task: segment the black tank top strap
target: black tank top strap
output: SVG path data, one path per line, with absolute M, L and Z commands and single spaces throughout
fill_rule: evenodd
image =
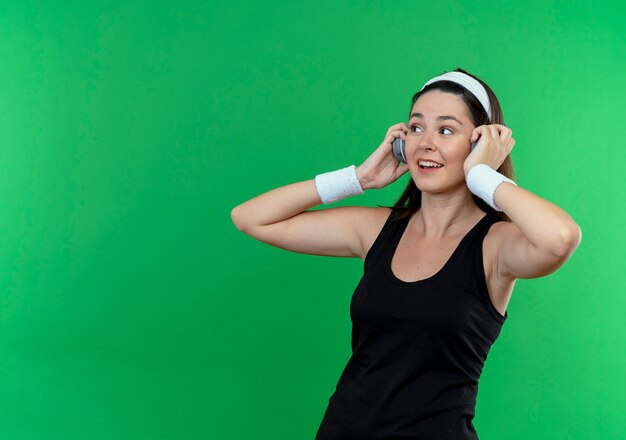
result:
M 398 219 L 401 209 L 392 207 L 389 215 L 379 234 L 369 250 L 364 260 L 364 268 L 366 272 L 370 267 L 377 266 L 384 263 L 387 254 L 390 250 L 389 244 L 398 240 L 410 217 L 407 217 L 403 219 Z
M 466 251 L 477 257 L 479 252 L 482 257 L 482 244 L 492 225 L 502 220 L 500 218 L 493 214 L 488 213 L 474 226 L 464 239 L 467 249 Z
M 472 246 L 478 243 L 482 244 L 484 238 L 493 224 L 501 220 L 495 215 L 488 213 L 479 220 L 479 221 L 468 233 L 463 239 L 465 246 Z
M 503 220 L 494 214 L 488 213 L 481 220 L 481 226 L 475 229 L 476 238 L 482 240 L 489 230 L 493 224 Z

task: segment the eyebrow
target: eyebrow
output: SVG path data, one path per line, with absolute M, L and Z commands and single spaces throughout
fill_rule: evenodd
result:
M 438 120 L 453 120 L 457 122 L 461 125 L 463 125 L 463 123 L 455 117 L 450 115 L 445 115 L 443 116 L 439 116 L 435 119 Z M 424 118 L 423 114 L 419 113 L 412 113 L 409 119 L 414 117 L 419 118 Z

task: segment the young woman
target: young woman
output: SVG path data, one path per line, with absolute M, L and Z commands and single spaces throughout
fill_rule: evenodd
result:
M 510 153 L 515 143 L 511 129 L 505 127 L 501 108 L 495 95 L 483 81 L 461 69 L 432 78 L 413 98 L 408 122 L 391 125 L 381 145 L 359 167 L 351 166 L 266 192 L 232 209 L 231 217 L 238 229 L 263 242 L 295 252 L 328 256 L 357 257 L 364 260 L 364 274 L 353 295 L 350 307 L 352 322 L 352 355 L 337 384 L 317 433 L 316 440 L 359 439 L 478 439 L 472 423 L 480 375 L 489 351 L 508 316 L 507 309 L 516 279 L 544 277 L 562 266 L 578 246 L 582 235 L 578 226 L 564 210 L 513 183 Z M 311 211 L 306 209 L 391 184 L 408 171 L 412 179 L 393 207 L 340 207 Z M 393 154 L 392 143 L 397 137 L 405 141 L 403 164 Z

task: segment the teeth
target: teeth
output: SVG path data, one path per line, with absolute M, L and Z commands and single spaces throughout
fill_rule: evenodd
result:
M 438 168 L 443 166 L 443 165 L 428 161 L 419 161 L 419 165 L 423 167 L 433 167 Z

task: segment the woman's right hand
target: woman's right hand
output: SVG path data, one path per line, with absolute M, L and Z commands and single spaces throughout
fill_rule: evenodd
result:
M 356 173 L 363 190 L 370 189 L 380 189 L 394 182 L 408 170 L 408 165 L 400 162 L 393 156 L 392 145 L 393 140 L 399 137 L 405 140 L 409 128 L 406 123 L 399 123 L 390 127 L 383 141 L 380 145 L 361 165 L 356 168 Z

